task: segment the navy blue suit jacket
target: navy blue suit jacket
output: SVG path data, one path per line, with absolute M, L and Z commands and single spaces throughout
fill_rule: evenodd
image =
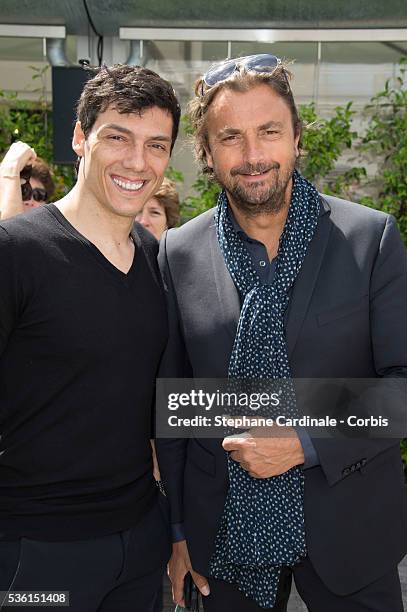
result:
M 317 229 L 292 292 L 286 326 L 286 337 L 292 375 L 299 378 L 361 378 L 407 376 L 407 253 L 393 218 L 381 212 L 335 198 L 322 196 Z M 398 440 L 392 439 L 344 438 L 313 438 L 320 464 L 305 471 L 305 514 L 308 554 L 318 574 L 329 589 L 340 596 L 354 592 L 392 570 L 407 551 L 407 500 Z M 178 229 L 168 231 L 161 244 L 159 260 L 167 292 L 169 310 L 170 338 L 161 369 L 162 377 L 226 378 L 240 310 L 239 297 L 218 245 L 212 211 L 208 211 Z M 226 456 L 218 439 L 169 440 L 156 440 L 161 473 L 170 503 L 173 523 L 184 523 L 193 569 L 206 576 L 228 487 Z

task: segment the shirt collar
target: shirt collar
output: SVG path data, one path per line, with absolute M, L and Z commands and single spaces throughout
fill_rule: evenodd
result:
M 233 227 L 235 231 L 242 239 L 247 240 L 251 240 L 249 236 L 246 233 L 240 226 L 236 219 L 232 209 L 228 201 L 227 210 L 227 214 L 228 214 Z

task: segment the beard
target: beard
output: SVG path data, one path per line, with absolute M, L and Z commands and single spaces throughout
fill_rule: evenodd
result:
M 246 216 L 253 217 L 263 214 L 275 214 L 282 210 L 286 203 L 286 195 L 288 186 L 292 178 L 296 162 L 296 157 L 294 154 L 292 158 L 289 162 L 283 169 L 277 161 L 270 164 L 261 163 L 255 164 L 247 163 L 238 167 L 232 168 L 227 175 L 223 175 L 217 171 L 216 166 L 213 168 L 215 180 L 226 190 L 235 206 Z M 269 171 L 270 173 L 264 180 L 253 183 L 242 184 L 239 180 L 239 175 L 255 173 L 263 173 Z

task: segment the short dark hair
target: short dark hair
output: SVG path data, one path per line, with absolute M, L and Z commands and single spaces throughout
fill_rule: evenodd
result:
M 194 138 L 195 151 L 197 159 L 201 165 L 202 172 L 213 178 L 213 169 L 208 166 L 205 149 L 209 148 L 206 118 L 211 104 L 219 91 L 226 88 L 240 92 L 245 92 L 258 85 L 265 84 L 269 87 L 285 101 L 290 111 L 292 119 L 294 134 L 300 136 L 299 149 L 301 145 L 302 123 L 293 96 L 289 81 L 291 74 L 288 70 L 286 62 L 282 62 L 272 73 L 260 73 L 244 69 L 235 72 L 228 78 L 205 90 L 202 77 L 197 80 L 195 86 L 195 96 L 188 105 L 187 114 L 190 121 Z
M 172 228 L 179 224 L 180 216 L 180 206 L 179 197 L 175 183 L 171 180 L 165 177 L 158 191 L 153 196 L 163 207 L 166 215 L 167 225 L 168 228 Z
M 47 163 L 41 158 L 37 157 L 32 163 L 31 177 L 35 178 L 43 184 L 45 189 L 47 193 L 47 201 L 51 198 L 53 194 L 55 189 L 55 185 L 53 179 L 51 170 Z
M 148 69 L 138 66 L 132 66 L 124 64 L 117 64 L 111 67 L 102 66 L 97 72 L 95 76 L 86 82 L 77 106 L 77 119 L 81 124 L 82 131 L 87 138 L 99 114 L 107 110 L 109 106 L 114 107 L 117 112 L 125 114 L 130 113 L 142 114 L 143 110 L 156 106 L 167 111 L 173 118 L 171 152 L 178 134 L 180 115 L 180 106 L 173 88 L 169 82 L 163 79 L 156 73 Z

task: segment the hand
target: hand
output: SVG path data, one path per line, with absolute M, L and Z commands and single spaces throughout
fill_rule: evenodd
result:
M 12 144 L 3 159 L 0 166 L 0 175 L 14 175 L 19 176 L 24 167 L 33 163 L 37 156 L 33 148 L 23 142 L 19 141 Z
M 194 571 L 192 568 L 187 546 L 186 540 L 184 540 L 173 544 L 173 552 L 168 565 L 168 575 L 172 584 L 172 588 L 173 600 L 175 604 L 185 607 L 184 594 L 184 578 L 187 573 L 190 572 L 193 580 L 202 595 L 207 596 L 210 592 L 209 585 L 207 579 Z
M 223 440 L 223 448 L 230 453 L 231 458 L 235 461 L 239 462 L 242 468 L 255 478 L 267 478 L 280 475 L 295 466 L 304 463 L 304 455 L 301 443 L 295 430 L 288 427 L 280 427 L 275 425 L 271 428 L 256 427 L 238 436 L 229 436 Z

